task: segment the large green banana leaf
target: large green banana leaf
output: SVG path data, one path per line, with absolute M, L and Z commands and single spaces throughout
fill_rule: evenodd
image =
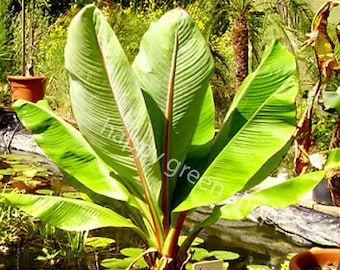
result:
M 38 218 L 47 223 L 66 230 L 79 231 L 91 230 L 96 228 L 107 227 L 126 227 L 133 228 L 138 231 L 134 224 L 128 219 L 117 214 L 109 209 L 99 205 L 89 202 L 77 199 L 71 199 L 60 197 L 45 196 L 26 194 L 3 193 L 1 196 L 8 200 L 13 205 L 35 217 Z
M 337 91 L 324 91 L 323 93 L 324 105 L 326 110 L 331 109 L 335 109 L 339 114 L 340 112 L 340 88 L 338 88 Z
M 292 204 L 298 201 L 306 192 L 310 190 L 319 183 L 321 178 L 325 175 L 325 171 L 320 171 L 311 173 L 300 176 L 286 181 L 277 185 L 270 187 L 266 189 L 251 193 L 232 202 L 221 207 L 221 214 L 220 218 L 231 219 L 242 219 L 247 215 L 254 209 L 259 206 L 264 205 L 269 205 L 273 207 L 284 207 L 288 205 Z
M 210 166 L 204 172 L 193 187 L 195 177 L 191 177 L 190 181 L 182 181 L 183 190 L 190 190 L 190 184 L 192 189 L 189 195 L 175 211 L 181 211 L 208 204 L 217 203 L 229 197 L 236 192 L 241 190 L 254 175 L 260 175 L 258 171 L 265 167 L 268 172 L 268 166 L 272 165 L 273 170 L 281 157 L 275 154 L 287 145 L 295 129 L 295 111 L 294 103 L 298 88 L 297 82 L 294 76 L 295 68 L 294 58 L 278 42 L 274 42 L 267 50 L 257 70 L 247 77 L 234 100 L 213 146 Z M 267 162 L 271 159 L 271 165 Z
M 32 132 L 35 140 L 44 151 L 48 157 L 64 171 L 76 178 L 80 183 L 96 193 L 118 200 L 127 201 L 131 198 L 130 194 L 123 184 L 122 184 L 114 178 L 112 170 L 101 160 L 82 136 L 79 131 L 53 113 L 53 111 L 41 105 L 22 100 L 17 100 L 13 105 L 23 125 Z
M 131 227 L 149 244 L 169 261 L 186 259 L 183 255 L 201 228 L 214 222 L 219 218 L 241 218 L 259 204 L 283 206 L 296 201 L 301 194 L 310 189 L 320 180 L 324 172 L 299 177 L 268 189 L 257 192 L 228 204 L 216 206 L 211 216 L 195 227 L 182 247 L 178 250 L 178 239 L 188 210 L 204 205 L 219 203 L 237 192 L 261 182 L 278 163 L 289 147 L 295 128 L 295 108 L 294 103 L 298 88 L 295 76 L 295 60 L 278 42 L 273 42 L 264 55 L 259 68 L 245 80 L 230 108 L 219 133 L 214 140 L 214 105 L 209 80 L 213 70 L 213 62 L 209 49 L 194 23 L 185 11 L 178 9 L 168 12 L 157 22 L 153 24 L 142 40 L 140 52 L 131 67 L 114 33 L 102 14 L 92 4 L 82 9 L 71 22 L 65 53 L 66 68 L 70 75 L 70 94 L 72 107 L 80 132 L 65 123 L 48 109 L 38 104 L 21 101 L 15 102 L 15 108 L 24 125 L 33 132 L 35 139 L 49 157 L 65 171 L 71 182 L 88 194 L 102 196 L 109 209 L 90 202 L 56 197 L 16 194 L 3 194 L 9 202 L 50 224 L 69 230 L 80 230 L 111 226 Z M 121 206 L 127 208 L 130 220 L 114 212 Z
M 102 13 L 91 4 L 79 12 L 73 20 L 69 28 L 67 44 L 65 50 L 65 66 L 70 75 L 70 95 L 73 111 L 81 132 L 100 157 L 116 171 L 123 179 L 129 190 L 140 198 L 149 202 L 152 207 L 152 211 L 157 212 L 156 202 L 151 201 L 159 197 L 160 185 L 160 169 L 157 159 L 157 155 L 151 123 L 140 87 L 138 82 L 116 36 Z M 160 216 L 159 212 L 154 216 Z
M 241 219 L 247 216 L 255 208 L 262 205 L 269 205 L 273 207 L 284 207 L 300 200 L 305 193 L 309 191 L 320 182 L 320 180 L 324 177 L 327 170 L 332 170 L 340 168 L 340 148 L 329 150 L 327 161 L 325 166 L 325 170 L 309 173 L 293 178 L 281 183 L 262 190 L 247 194 L 232 201 L 231 200 L 227 203 L 223 205 L 215 206 L 212 214 L 204 221 L 196 226 L 195 230 L 214 224 L 219 218 L 232 219 Z
M 325 165 L 325 170 L 339 170 L 340 168 L 340 148 L 337 148 L 329 150 L 328 155 L 327 161 Z
M 192 139 L 190 152 L 188 154 L 188 158 L 201 158 L 205 157 L 209 154 L 211 149 L 212 143 L 215 133 L 215 111 L 213 95 L 211 87 L 209 86 L 203 103 L 198 122 L 195 132 Z
M 72 21 L 68 31 L 68 37 L 65 52 L 65 66 L 70 75 L 70 95 L 73 111 L 81 132 L 99 156 L 117 172 L 130 192 L 148 205 L 150 213 L 150 222 L 157 234 L 161 236 L 161 226 L 162 214 L 158 206 L 158 202 L 161 186 L 161 175 L 151 122 L 138 81 L 118 40 L 103 14 L 93 5 L 89 5 L 80 11 Z
M 191 143 L 200 115 L 201 109 L 209 84 L 214 67 L 213 59 L 205 40 L 193 20 L 184 10 L 177 8 L 167 13 L 151 26 L 143 37 L 139 52 L 133 64 L 134 70 L 141 84 L 148 107 L 153 126 L 163 176 L 162 187 L 162 194 L 163 204 L 169 203 L 172 197 L 180 167 L 191 149 Z M 203 111 L 202 118 L 209 118 L 211 111 Z M 208 133 L 211 131 L 202 129 L 202 141 L 204 133 Z M 170 205 L 167 205 L 167 209 L 162 210 L 167 214 Z M 209 93 L 206 99 L 209 103 L 211 97 Z
M 319 171 L 300 176 L 262 190 L 244 195 L 234 200 L 231 200 L 225 204 L 215 206 L 212 213 L 203 221 L 195 226 L 192 231 L 193 233 L 199 231 L 203 228 L 210 226 L 215 223 L 221 218 L 228 219 L 233 219 L 237 220 L 245 217 L 255 208 L 262 205 L 268 205 L 274 207 L 284 207 L 295 203 L 316 185 L 317 185 L 325 174 L 325 171 Z

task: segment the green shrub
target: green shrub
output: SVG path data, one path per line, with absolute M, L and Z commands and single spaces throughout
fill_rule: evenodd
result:
M 5 1 L 1 1 L 0 4 L 0 81 L 4 81 L 5 79 L 5 73 L 9 68 L 10 64 L 9 60 L 10 56 L 9 35 L 9 32 L 7 28 L 7 25 L 9 17 L 8 13 L 9 9 L 9 4 Z
M 70 104 L 68 94 L 67 72 L 64 68 L 64 47 L 66 43 L 67 32 L 67 28 L 70 20 L 68 15 L 64 15 L 57 20 L 54 24 L 50 25 L 46 34 L 39 41 L 37 45 L 37 57 L 38 61 L 35 61 L 35 68 L 38 73 L 46 74 L 47 80 L 47 85 L 45 91 L 45 97 L 49 100 L 51 105 L 57 112 L 59 114 L 66 118 L 72 119 L 70 108 Z M 75 7 L 72 7 L 71 12 L 75 10 Z

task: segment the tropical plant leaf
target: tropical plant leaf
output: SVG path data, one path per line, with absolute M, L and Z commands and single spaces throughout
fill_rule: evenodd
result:
M 282 157 L 275 154 L 287 144 L 295 130 L 295 108 L 294 103 L 298 88 L 297 82 L 294 76 L 295 68 L 294 58 L 278 42 L 274 42 L 267 50 L 263 56 L 262 62 L 254 73 L 250 74 L 244 82 L 234 100 L 213 146 L 212 155 L 213 162 L 202 174 L 199 170 L 201 176 L 198 181 L 197 175 L 187 175 L 187 181 L 182 181 L 183 189 L 194 186 L 187 198 L 185 194 L 180 195 L 178 200 L 186 200 L 175 211 L 181 211 L 204 205 L 216 203 L 229 197 L 236 192 L 242 190 L 246 183 L 263 168 L 268 172 L 270 166 L 274 168 Z M 270 165 L 268 159 L 272 161 Z
M 119 215 L 107 208 L 90 202 L 76 199 L 71 199 L 60 197 L 8 193 L 2 193 L 1 196 L 5 198 L 10 203 L 31 215 L 49 224 L 65 230 L 76 231 L 82 231 L 105 227 L 127 227 L 137 229 L 133 223 L 128 219 Z
M 179 173 L 179 169 L 190 150 L 193 136 L 200 116 L 200 112 L 209 84 L 209 80 L 214 68 L 213 60 L 205 40 L 193 20 L 183 9 L 177 8 L 167 13 L 152 25 L 143 37 L 139 52 L 133 64 L 134 69 L 141 84 L 148 107 L 154 130 L 155 138 L 163 174 L 162 188 L 163 212 L 169 214 L 169 207 L 176 183 L 176 178 Z M 204 112 L 201 118 L 209 118 L 210 111 Z M 204 131 L 203 135 L 208 134 L 209 131 Z M 198 133 L 195 140 L 199 137 Z
M 336 92 L 332 91 L 324 91 L 322 95 L 323 95 L 324 104 L 325 106 L 325 110 L 334 109 L 339 113 L 340 113 L 340 87 Z
M 221 218 L 230 219 L 241 219 L 250 213 L 252 210 L 261 205 L 266 205 L 274 207 L 284 207 L 296 202 L 306 193 L 319 183 L 325 174 L 325 170 L 312 173 L 306 174 L 286 181 L 280 184 L 249 194 L 221 207 Z M 286 196 L 279 196 L 276 194 L 286 194 Z
M 70 24 L 65 52 L 65 66 L 70 75 L 70 94 L 73 111 L 81 132 L 101 158 L 115 170 L 131 193 L 143 202 L 147 202 L 149 214 L 145 214 L 158 238 L 162 240 L 162 214 L 158 204 L 161 185 L 161 176 L 153 132 L 150 119 L 138 81 L 118 40 L 103 14 L 93 5 L 88 5 L 77 14 Z
M 230 219 L 241 219 L 248 215 L 252 210 L 261 205 L 266 205 L 274 207 L 284 207 L 296 202 L 306 193 L 312 189 L 317 183 L 319 183 L 325 174 L 325 170 L 303 175 L 286 181 L 280 184 L 243 196 L 228 203 L 215 206 L 211 214 L 206 219 L 201 222 L 196 224 L 192 231 L 193 233 L 201 230 L 202 228 L 210 226 L 215 223 L 221 218 Z M 336 152 L 333 152 L 332 161 L 336 160 Z M 289 194 L 289 196 L 282 196 L 282 194 Z
M 329 150 L 328 155 L 327 161 L 325 165 L 325 170 L 339 170 L 340 166 L 340 148 L 337 148 Z
M 26 101 L 22 100 L 17 100 L 13 105 L 23 125 L 32 132 L 35 140 L 44 151 L 46 155 L 64 171 L 76 178 L 80 183 L 96 193 L 119 200 L 126 201 L 130 198 L 128 191 L 121 183 L 111 176 L 112 172 L 105 163 L 101 160 L 82 136 L 79 131 L 70 125 L 44 106 Z
M 212 144 L 213 139 L 215 135 L 215 111 L 213 95 L 211 87 L 209 85 L 202 107 L 199 118 L 191 144 L 190 150 L 188 154 L 188 158 L 193 158 L 205 157 L 210 152 Z
M 144 200 L 158 200 L 160 188 L 160 170 L 157 160 L 157 156 L 151 124 L 142 93 L 137 80 L 116 36 L 102 13 L 93 5 L 89 5 L 77 14 L 69 27 L 68 38 L 65 50 L 65 66 L 70 75 L 70 95 L 72 103 L 72 108 L 78 125 L 81 132 L 101 158 L 113 168 L 124 180 L 130 191 Z M 150 203 L 155 211 L 157 201 Z
M 287 142 L 285 146 L 281 149 L 274 155 L 270 158 L 267 161 L 256 174 L 251 177 L 247 182 L 243 188 L 244 191 L 248 190 L 262 182 L 272 172 L 274 168 L 277 168 L 282 160 L 282 156 L 283 158 L 287 152 L 288 152 L 292 145 L 293 138 Z

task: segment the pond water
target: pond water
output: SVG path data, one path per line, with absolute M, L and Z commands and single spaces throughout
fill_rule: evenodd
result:
M 112 246 L 111 250 L 103 250 L 95 252 L 84 252 L 78 259 L 73 256 L 71 251 L 65 257 L 56 256 L 54 262 L 48 259 L 40 261 L 36 258 L 42 255 L 41 245 L 32 243 L 27 243 L 20 247 L 13 253 L 7 256 L 0 256 L 0 269 L 72 269 L 79 270 L 83 269 L 94 270 L 101 269 L 99 261 L 102 259 L 117 256 L 116 246 Z M 272 269 L 281 269 L 282 265 L 286 259 L 287 254 L 280 253 L 258 244 L 257 248 L 239 240 L 237 236 L 229 234 L 227 227 L 224 235 L 216 234 L 216 230 L 209 228 L 201 236 L 205 241 L 202 246 L 208 250 L 223 250 L 232 251 L 240 254 L 240 258 L 229 262 L 229 269 L 247 269 L 247 265 L 265 265 Z M 306 247 L 297 246 L 284 237 L 267 226 L 262 226 L 261 231 L 262 237 L 264 230 L 267 237 L 278 241 L 277 244 L 284 245 L 291 252 L 295 252 L 308 248 Z M 120 248 L 130 244 L 125 241 L 120 243 Z M 253 233 L 256 239 L 256 228 Z M 127 237 L 129 233 L 125 231 Z
M 291 238 L 277 230 L 274 226 L 258 223 L 246 219 L 237 221 L 225 220 L 221 220 L 217 222 L 217 224 L 205 229 L 201 235 L 201 237 L 205 240 L 204 247 L 209 250 L 228 250 L 240 254 L 240 258 L 229 262 L 230 268 L 228 269 L 247 269 L 247 266 L 252 265 L 265 265 L 272 269 L 281 269 L 282 265 L 287 259 L 287 255 L 311 248 L 313 246 L 309 243 L 297 243 Z M 197 220 L 201 220 L 201 217 L 208 209 L 200 209 L 192 216 L 187 225 L 191 226 L 190 221 L 194 222 Z
M 61 231 L 46 232 L 46 227 L 35 220 L 31 228 L 29 216 L 20 219 L 17 224 L 28 224 L 29 229 L 23 229 L 18 232 L 16 230 L 12 232 L 3 230 L 10 230 L 11 226 L 7 227 L 1 226 L 0 234 L 0 269 L 87 269 L 92 270 L 101 269 L 98 262 L 102 259 L 117 256 L 120 248 L 128 246 L 137 246 L 140 242 L 126 230 L 105 229 L 94 232 L 93 236 L 112 236 L 117 242 L 105 249 L 90 250 L 85 248 L 80 252 L 72 251 L 72 239 L 76 239 L 75 235 L 69 235 Z M 288 254 L 297 252 L 310 248 L 310 245 L 297 244 L 288 237 L 277 231 L 274 227 L 255 223 L 248 220 L 241 221 L 224 221 L 204 230 L 200 236 L 205 240 L 201 246 L 209 250 L 226 250 L 240 253 L 240 258 L 230 262 L 230 269 L 246 269 L 246 265 L 266 265 L 273 269 L 280 269 Z M 69 186 L 55 169 L 55 166 L 39 155 L 27 155 L 27 153 L 18 152 L 13 155 L 0 155 L 0 168 L 1 188 L 10 188 L 23 189 L 27 192 L 49 194 L 76 194 L 76 191 Z M 186 229 L 190 230 L 194 222 L 201 219 L 206 213 L 207 209 L 203 209 L 192 214 L 186 225 Z M 1 249 L 6 247 L 6 242 L 5 235 L 16 232 L 21 240 L 10 242 L 8 251 Z M 14 212 L 15 218 L 18 219 L 18 213 Z M 11 222 L 16 221 L 12 217 Z M 2 207 L 3 212 L 7 211 Z

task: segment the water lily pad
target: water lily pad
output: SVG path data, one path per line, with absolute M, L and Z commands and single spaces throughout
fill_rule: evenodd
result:
M 1 154 L 0 157 L 8 161 L 28 161 L 32 163 L 37 162 L 42 162 L 44 161 L 40 158 L 35 157 L 27 155 L 9 154 Z
M 27 169 L 23 171 L 23 175 L 27 177 L 32 178 L 37 174 L 38 170 L 34 168 L 30 168 L 32 169 Z
M 0 169 L 0 175 L 13 175 L 15 171 L 11 168 L 6 168 L 8 169 Z
M 217 259 L 228 260 L 232 260 L 236 259 L 240 257 L 239 254 L 234 252 L 221 250 L 215 250 L 210 252 L 210 254 L 214 256 Z
M 128 257 L 132 257 L 134 258 L 140 256 L 144 251 L 144 250 L 140 248 L 135 248 L 131 247 L 129 248 L 125 248 L 121 250 L 120 249 L 120 253 Z
M 115 258 L 105 259 L 101 261 L 101 266 L 105 267 L 103 268 L 108 268 L 113 270 L 124 269 L 125 269 L 133 262 L 134 258 L 130 257 L 129 257 L 121 259 L 117 258 Z M 135 266 L 140 267 L 146 267 L 147 265 L 143 259 L 142 259 L 137 262 L 136 262 Z
M 38 194 L 52 196 L 54 193 L 54 191 L 50 189 L 39 189 L 34 193 Z
M 247 265 L 247 270 L 269 270 L 272 269 L 268 266 L 264 265 Z
M 195 247 L 190 250 L 194 251 L 193 258 L 193 260 L 198 261 L 200 261 L 204 259 L 213 256 L 210 253 L 210 252 L 203 248 L 201 248 Z
M 132 258 L 127 258 L 121 259 L 115 258 L 111 258 L 109 259 L 105 259 L 101 261 L 101 266 L 105 268 L 112 269 L 126 269 L 131 263 L 133 261 Z
M 90 237 L 85 240 L 85 245 L 90 246 L 94 248 L 105 247 L 111 244 L 115 243 L 115 240 L 110 238 L 102 237 Z

